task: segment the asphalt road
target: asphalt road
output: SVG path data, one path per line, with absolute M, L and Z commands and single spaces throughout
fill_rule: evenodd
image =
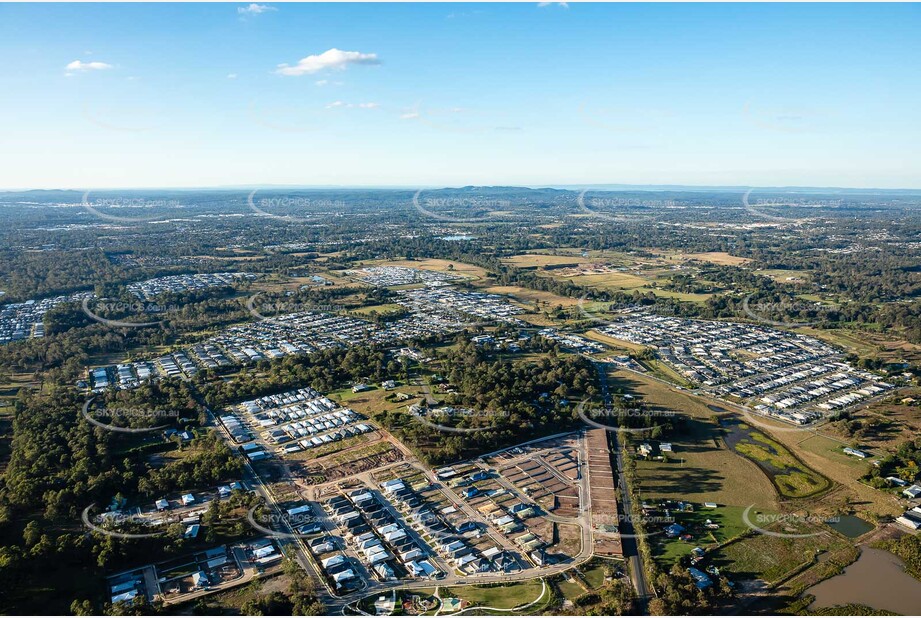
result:
M 587 508 L 577 519 L 567 519 L 565 523 L 574 523 L 580 526 L 582 533 L 582 546 L 579 554 L 564 562 L 537 570 L 530 569 L 517 573 L 484 573 L 471 576 L 458 575 L 450 573 L 442 579 L 434 581 L 430 580 L 381 582 L 371 579 L 366 580 L 365 585 L 358 590 L 341 596 L 331 589 L 310 555 L 302 539 L 285 540 L 284 544 L 303 569 L 315 580 L 319 598 L 330 614 L 343 614 L 346 607 L 366 597 L 414 585 L 427 585 L 450 586 L 470 584 L 491 584 L 527 581 L 554 575 L 578 566 L 591 558 L 594 552 L 591 530 L 590 512 Z M 248 460 L 244 459 L 244 480 L 249 488 L 258 494 L 277 515 L 283 528 L 281 532 L 294 533 L 282 513 L 271 490 L 265 485 Z M 193 388 L 196 397 L 206 410 L 209 424 L 215 427 L 229 446 L 235 449 L 237 445 L 200 396 Z M 643 571 L 634 545 L 633 559 L 637 565 L 630 568 L 634 575 L 634 583 L 642 600 L 648 595 Z M 589 495 L 587 475 L 583 473 L 579 486 L 581 502 L 584 506 Z M 606 376 L 599 365 L 603 391 L 607 399 Z M 584 448 L 580 448 L 580 463 L 586 462 Z M 548 436 L 534 441 L 544 441 L 555 436 Z M 426 470 L 427 476 L 434 482 L 432 473 Z M 465 502 L 454 496 L 458 503 L 464 506 Z M 624 482 L 622 474 L 619 483 L 623 486 Z M 627 543 L 624 547 L 626 559 Z M 562 519 L 550 516 L 553 520 Z
M 646 606 L 651 596 L 650 589 L 646 580 L 646 573 L 636 540 L 632 519 L 632 502 L 626 479 L 621 453 L 621 447 L 620 434 L 614 431 L 609 431 L 609 443 L 615 454 L 617 481 L 621 491 L 621 499 L 618 505 L 620 511 L 620 522 L 619 529 L 622 535 L 621 541 L 624 557 L 628 564 L 630 575 L 636 591 L 640 606 L 640 611 L 646 614 Z M 599 377 L 601 392 L 605 406 L 610 406 L 610 395 L 607 381 L 606 364 L 587 356 L 594 363 Z

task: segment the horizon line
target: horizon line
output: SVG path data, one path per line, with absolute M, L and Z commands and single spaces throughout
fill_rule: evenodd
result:
M 833 191 L 902 192 L 921 192 L 921 187 L 888 187 L 793 185 L 726 185 L 601 183 L 503 184 L 477 184 L 455 185 L 421 184 L 417 185 L 399 184 L 386 185 L 376 184 L 276 184 L 255 183 L 234 185 L 178 186 L 121 186 L 82 188 L 72 187 L 40 188 L 0 188 L 0 193 L 50 192 L 131 191 L 197 191 L 298 189 L 305 190 L 386 190 L 395 191 L 418 190 L 441 190 L 471 188 L 499 188 L 541 190 L 545 189 L 574 191 L 579 190 L 600 190 L 609 189 L 651 191 L 744 191 L 750 189 L 784 191 Z

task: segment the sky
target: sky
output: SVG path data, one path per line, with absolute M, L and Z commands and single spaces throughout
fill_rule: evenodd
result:
M 511 4 L 0 4 L 0 188 L 206 187 L 251 185 L 400 186 L 651 184 L 921 188 L 921 6 L 914 4 L 598 4 L 531 2 Z

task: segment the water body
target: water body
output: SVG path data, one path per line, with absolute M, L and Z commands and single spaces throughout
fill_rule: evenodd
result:
M 858 604 L 903 615 L 921 615 L 921 582 L 905 572 L 903 562 L 893 554 L 882 550 L 871 548 L 862 548 L 862 552 L 858 560 L 846 568 L 843 573 L 822 582 L 805 591 L 815 596 L 815 600 L 809 607 L 810 611 L 850 604 Z
M 738 444 L 744 440 L 751 440 L 752 428 L 735 417 L 720 418 L 720 424 L 725 430 L 724 438 L 728 446 L 734 450 Z
M 443 240 L 448 241 L 467 241 L 476 239 L 476 236 L 464 235 L 451 235 L 440 238 Z
M 788 450 L 779 443 L 769 438 L 766 434 L 735 417 L 720 418 L 720 424 L 724 431 L 723 437 L 727 445 L 736 453 L 755 463 L 768 477 L 782 495 L 788 497 L 803 497 L 814 494 L 828 487 L 828 481 L 800 461 Z
M 873 525 L 853 515 L 842 515 L 825 522 L 831 528 L 849 538 L 856 538 L 874 529 Z

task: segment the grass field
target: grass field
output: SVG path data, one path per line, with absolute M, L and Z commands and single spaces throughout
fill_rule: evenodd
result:
M 388 304 L 371 305 L 362 307 L 358 307 L 353 309 L 349 309 L 350 312 L 362 315 L 368 315 L 376 312 L 379 315 L 384 315 L 401 311 L 403 309 L 400 305 L 393 303 L 386 303 Z
M 799 281 L 807 281 L 810 277 L 809 271 L 799 270 L 774 269 L 772 270 L 764 270 L 756 271 L 757 274 L 768 277 L 779 283 L 795 283 Z
M 564 579 L 556 584 L 564 598 L 569 599 L 575 599 L 585 594 L 587 592 L 574 579 Z
M 418 402 L 422 394 L 422 387 L 398 383 L 397 387 L 389 391 L 376 387 L 370 390 L 354 394 L 349 386 L 329 393 L 330 398 L 352 409 L 368 418 L 372 418 L 381 412 L 399 410 L 405 411 L 408 405 Z M 402 401 L 396 401 L 397 392 L 410 395 L 410 399 Z
M 860 356 L 875 356 L 887 361 L 908 362 L 921 362 L 921 345 L 910 343 L 899 338 L 865 330 L 857 331 L 842 329 L 825 330 L 807 327 L 802 327 L 794 330 L 799 333 L 815 337 L 854 353 Z
M 706 252 L 702 253 L 688 253 L 684 254 L 670 255 L 668 259 L 673 259 L 681 261 L 694 260 L 709 262 L 715 264 L 736 266 L 744 264 L 752 261 L 748 258 L 733 256 L 725 252 Z
M 641 352 L 645 350 L 646 346 L 614 338 L 594 330 L 590 330 L 583 334 L 587 338 L 603 343 L 612 347 L 617 348 L 631 352 Z
M 828 330 L 805 327 L 794 329 L 798 333 L 814 337 L 852 352 L 860 356 L 874 356 L 879 350 L 879 346 L 869 343 L 855 334 L 841 329 Z
M 817 551 L 838 551 L 848 547 L 846 539 L 828 531 L 824 525 L 804 522 L 792 523 L 786 521 L 781 525 L 776 525 L 772 531 L 782 531 L 789 534 L 814 535 L 794 538 L 757 534 L 727 545 L 719 550 L 714 561 L 720 569 L 724 568 L 731 572 L 733 578 L 748 579 L 758 578 L 770 582 L 776 582 L 798 567 L 812 562 Z M 751 517 L 757 517 L 753 510 Z
M 542 584 L 538 579 L 526 582 L 497 586 L 466 586 L 443 589 L 439 592 L 441 597 L 456 597 L 481 606 L 503 609 L 511 609 L 535 601 L 540 596 L 542 589 Z
M 641 269 L 640 273 L 619 271 L 596 274 L 565 275 L 555 270 L 541 271 L 543 275 L 557 279 L 570 281 L 576 285 L 603 290 L 629 291 L 636 290 L 648 291 L 660 297 L 676 298 L 683 301 L 702 302 L 709 298 L 712 294 L 697 294 L 655 289 L 656 283 L 672 274 L 668 263 L 698 259 L 719 263 L 738 263 L 745 258 L 736 258 L 725 253 L 677 254 L 668 254 L 668 261 L 662 257 L 646 258 L 641 259 L 624 253 L 591 251 L 585 258 L 578 249 L 560 249 L 545 253 L 535 253 L 521 254 L 504 259 L 506 262 L 521 268 L 543 268 L 549 266 L 575 266 L 579 264 L 602 261 L 611 264 L 633 265 Z
M 247 602 L 275 591 L 282 592 L 287 591 L 290 586 L 290 580 L 287 575 L 280 574 L 257 580 L 245 585 L 208 595 L 197 601 L 187 603 L 171 608 L 175 613 L 184 614 L 206 613 L 214 615 L 241 615 L 242 606 Z
M 715 414 L 702 399 L 691 394 L 677 391 L 648 377 L 616 370 L 609 381 L 610 388 L 615 392 L 619 389 L 641 395 L 653 409 L 678 412 L 688 419 L 685 428 L 678 434 L 667 437 L 675 448 L 668 463 L 653 461 L 637 461 L 641 497 L 655 499 L 681 499 L 699 503 L 714 501 L 721 505 L 744 507 L 752 504 L 765 509 L 777 508 L 776 491 L 767 476 L 754 464 L 729 449 L 721 439 L 722 431 L 714 419 Z
M 35 389 L 39 387 L 40 383 L 34 380 L 32 374 L 25 374 L 18 373 L 9 375 L 9 379 L 0 382 L 0 408 L 7 406 L 11 407 L 14 400 L 16 399 L 19 389 L 24 388 Z
M 527 307 L 532 308 L 535 301 L 539 301 L 545 308 L 552 308 L 558 305 L 565 307 L 571 307 L 579 304 L 579 299 L 559 296 L 549 292 L 533 290 L 517 286 L 492 286 L 484 289 L 487 293 L 508 295 L 522 303 Z
M 619 271 L 609 273 L 580 275 L 569 277 L 565 277 L 549 273 L 548 276 L 569 281 L 577 285 L 595 289 L 618 291 L 631 291 L 638 290 L 642 292 L 650 292 L 659 297 L 675 298 L 683 301 L 702 302 L 714 295 L 712 294 L 700 294 L 674 291 L 659 289 L 655 287 L 657 279 L 655 275 L 650 274 L 642 275 Z
M 433 258 L 431 259 L 407 260 L 388 260 L 363 262 L 360 266 L 396 266 L 444 272 L 451 272 L 458 275 L 462 275 L 472 279 L 485 279 L 488 275 L 484 268 L 460 262 Z
M 670 290 L 652 289 L 653 294 L 659 297 L 668 298 L 674 298 L 681 301 L 702 303 L 716 294 L 704 294 L 684 292 L 679 292 Z
M 286 287 L 300 288 L 301 286 L 306 285 L 311 289 L 321 290 L 325 287 L 359 287 L 361 285 L 349 279 L 339 277 L 327 271 L 318 271 L 316 274 L 326 279 L 331 283 L 327 286 L 317 285 L 308 277 L 291 277 L 291 285 Z
M 670 366 L 666 363 L 659 360 L 644 360 L 643 363 L 654 373 L 659 377 L 673 383 L 686 387 L 690 387 L 691 383 L 687 381 L 684 377 L 679 374 Z
M 830 487 L 829 481 L 809 468 L 795 457 L 783 445 L 760 432 L 751 430 L 747 437 L 735 446 L 735 450 L 769 470 L 775 485 L 783 496 L 790 498 L 799 498 L 811 496 Z
M 600 564 L 593 564 L 589 567 L 585 568 L 581 570 L 583 576 L 587 584 L 593 589 L 599 588 L 604 584 L 606 575 L 604 565 Z
M 574 277 L 567 277 L 565 278 L 577 285 L 599 289 L 622 290 L 632 290 L 644 287 L 652 284 L 652 279 L 645 278 L 634 274 L 620 271 L 600 274 L 579 275 Z
M 569 255 L 571 256 L 562 255 L 534 254 L 531 253 L 512 256 L 508 258 L 504 258 L 503 261 L 519 268 L 532 268 L 550 265 L 556 266 L 563 265 L 577 265 L 581 263 L 586 263 L 591 261 L 589 258 L 581 257 L 581 255 Z
M 745 507 L 722 505 L 715 509 L 705 509 L 697 505 L 696 511 L 676 514 L 676 522 L 684 527 L 694 538 L 689 542 L 659 534 L 648 538 L 656 560 L 666 571 L 682 557 L 689 555 L 693 548 L 699 546 L 705 549 L 738 537 L 749 530 L 742 517 Z M 719 525 L 719 529 L 707 529 L 705 525 L 707 520 Z
M 820 456 L 828 460 L 830 464 L 835 464 L 848 469 L 858 475 L 863 473 L 870 464 L 866 461 L 846 454 L 842 450 L 845 445 L 838 441 L 821 435 L 809 434 L 796 444 L 801 449 Z
M 838 484 L 838 490 L 821 499 L 820 507 L 831 513 L 848 512 L 852 510 L 858 515 L 872 521 L 879 515 L 884 514 L 896 516 L 904 510 L 893 498 L 891 494 L 874 489 L 862 483 L 859 479 L 870 465 L 869 461 L 861 460 L 845 455 L 841 449 L 843 444 L 826 436 L 788 430 L 778 431 L 773 434 L 775 440 L 785 446 L 808 466 Z M 827 433 L 827 429 L 822 428 L 821 433 Z
M 356 436 L 332 443 L 322 445 L 305 450 L 296 453 L 286 454 L 285 458 L 297 461 L 307 461 L 321 458 L 334 453 L 347 450 L 361 445 L 369 441 L 373 437 L 379 436 L 374 432 Z

